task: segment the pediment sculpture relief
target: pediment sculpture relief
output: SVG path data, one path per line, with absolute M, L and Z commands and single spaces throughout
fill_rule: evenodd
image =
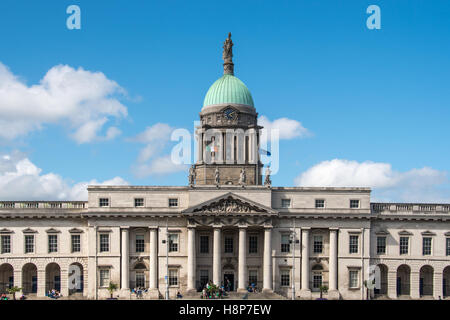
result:
M 217 201 L 201 207 L 194 210 L 194 212 L 217 213 L 248 213 L 261 212 L 265 212 L 265 210 L 249 204 L 237 199 L 230 197 L 223 199 Z

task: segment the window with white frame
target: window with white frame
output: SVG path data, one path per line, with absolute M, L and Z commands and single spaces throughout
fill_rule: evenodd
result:
M 58 251 L 58 236 L 55 234 L 49 234 L 48 237 L 48 251 L 49 253 L 53 253 Z
M 319 235 L 315 235 L 313 238 L 313 252 L 316 253 L 322 253 L 323 251 L 323 236 Z
M 178 250 L 178 234 L 170 234 L 168 235 L 169 245 L 169 252 L 177 252 Z
M 109 238 L 110 240 L 109 234 L 105 233 L 106 234 L 100 234 L 99 236 L 100 248 L 100 252 L 109 252 Z
M 315 208 L 325 208 L 325 200 L 323 199 L 316 199 L 315 202 Z
M 178 269 L 169 269 L 169 286 L 178 286 Z
M 290 270 L 288 269 L 282 269 L 280 272 L 280 285 L 283 286 L 290 286 Z
M 431 255 L 432 247 L 432 238 L 430 237 L 423 237 L 423 255 Z
M 290 251 L 290 235 L 288 234 L 282 234 L 281 237 L 281 252 L 285 253 L 289 253 Z
M 258 252 L 258 237 L 255 235 L 250 235 L 249 238 L 249 254 L 254 254 Z
M 99 270 L 99 286 L 102 287 L 108 287 L 110 283 L 110 270 L 106 268 L 104 268 Z
M 200 238 L 200 253 L 206 254 L 209 253 L 209 236 L 205 235 L 201 235 Z
M 33 253 L 34 251 L 34 235 L 25 235 L 24 238 L 25 248 L 24 246 L 25 252 L 26 253 Z
M 11 236 L 9 235 L 2 235 L 1 238 L 1 253 L 3 254 L 7 253 L 11 253 Z
M 359 271 L 357 270 L 349 270 L 349 288 L 358 288 L 359 286 Z
M 99 206 L 102 207 L 109 207 L 109 198 L 99 198 Z
M 80 252 L 81 250 L 81 236 L 78 234 L 72 234 L 71 237 L 71 246 L 72 252 Z
M 144 198 L 135 198 L 134 201 L 134 206 L 137 207 L 144 207 Z
M 377 239 L 377 254 L 385 254 L 386 252 L 386 237 L 384 236 L 378 236 Z
M 359 237 L 358 235 L 350 235 L 349 240 L 349 253 L 358 253 L 358 249 Z
M 138 288 L 145 288 L 145 273 L 141 271 L 137 272 L 136 271 L 135 280 L 135 286 Z
M 284 208 L 290 208 L 291 204 L 291 199 L 281 199 L 281 207 Z
M 446 238 L 446 255 L 449 256 L 450 256 L 450 238 Z
M 136 251 L 138 253 L 143 253 L 145 250 L 145 242 L 144 235 L 142 234 L 137 234 L 136 237 L 135 241 Z
M 356 209 L 360 207 L 360 201 L 356 199 L 352 199 L 351 201 L 350 199 L 350 208 L 352 209 Z
M 409 252 L 409 237 L 400 237 L 399 246 L 399 251 L 400 255 L 407 255 Z
M 178 199 L 176 198 L 169 198 L 169 207 L 178 207 Z
M 257 286 L 258 278 L 258 274 L 257 270 L 249 270 L 248 275 L 248 281 L 249 285 L 255 284 L 253 285 Z
M 224 241 L 224 245 L 225 253 L 233 253 L 233 244 L 234 242 L 232 237 L 228 236 L 229 237 L 225 237 Z
M 323 278 L 322 276 L 322 272 L 318 271 L 315 271 L 313 274 L 313 289 L 319 289 L 322 285 Z

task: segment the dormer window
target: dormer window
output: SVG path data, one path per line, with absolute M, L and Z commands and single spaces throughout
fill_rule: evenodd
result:
M 102 207 L 109 207 L 109 198 L 99 198 L 99 206 Z
M 360 206 L 360 201 L 355 199 L 351 199 L 353 200 L 350 200 L 350 208 L 353 209 L 358 209 Z

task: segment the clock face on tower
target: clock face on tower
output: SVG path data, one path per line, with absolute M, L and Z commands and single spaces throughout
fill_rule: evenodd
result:
M 228 120 L 232 120 L 236 118 L 237 116 L 237 111 L 234 109 L 230 107 L 228 107 L 223 111 L 224 117 Z

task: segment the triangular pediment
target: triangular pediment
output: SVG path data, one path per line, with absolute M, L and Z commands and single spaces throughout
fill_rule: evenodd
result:
M 267 214 L 272 215 L 278 212 L 269 207 L 262 205 L 251 200 L 240 196 L 230 192 L 226 194 L 209 200 L 197 205 L 188 208 L 183 211 L 184 214 L 195 214 L 197 213 L 208 214 Z

